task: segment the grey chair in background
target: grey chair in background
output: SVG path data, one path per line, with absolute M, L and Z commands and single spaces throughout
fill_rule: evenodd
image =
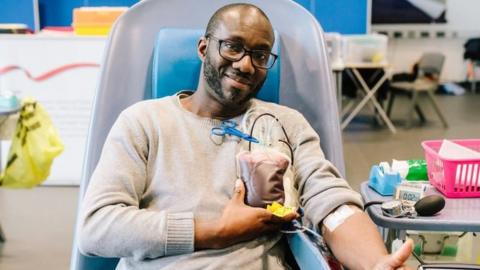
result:
M 390 85 L 390 96 L 387 108 L 387 115 L 390 117 L 396 95 L 401 92 L 407 93 L 411 97 L 407 118 L 406 127 L 410 127 L 415 109 L 422 123 L 425 120 L 424 115 L 419 104 L 419 100 L 420 96 L 425 96 L 429 100 L 440 119 L 444 127 L 448 129 L 448 124 L 438 104 L 435 99 L 434 93 L 439 85 L 439 81 L 445 58 L 444 54 L 438 53 L 424 53 L 421 57 L 418 63 L 418 74 L 413 81 L 404 81 L 392 82 Z

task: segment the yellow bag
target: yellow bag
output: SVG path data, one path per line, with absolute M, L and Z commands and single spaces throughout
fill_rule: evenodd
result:
M 22 101 L 22 106 L 11 146 L 9 151 L 7 165 L 1 176 L 0 185 L 5 187 L 18 188 L 28 188 L 33 187 L 41 183 L 48 177 L 53 159 L 63 151 L 64 147 L 62 142 L 48 115 L 41 105 L 31 98 L 27 98 Z

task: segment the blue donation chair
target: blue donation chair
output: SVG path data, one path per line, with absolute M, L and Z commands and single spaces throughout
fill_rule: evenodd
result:
M 110 129 L 120 112 L 134 103 L 146 99 L 168 95 L 184 89 L 196 89 L 201 63 L 196 54 L 196 45 L 205 28 L 209 18 L 219 7 L 237 1 L 225 0 L 145 0 L 140 2 L 119 18 L 111 31 L 106 49 L 99 86 L 95 98 L 93 115 L 89 131 L 79 201 L 81 202 L 91 175 L 99 159 L 104 142 Z M 327 158 L 344 174 L 343 153 L 336 98 L 330 68 L 328 64 L 322 30 L 315 18 L 306 10 L 295 2 L 288 0 L 256 0 L 247 2 L 259 6 L 269 17 L 275 29 L 277 38 L 274 49 L 280 56 L 274 68 L 269 71 L 268 78 L 258 96 L 259 98 L 292 107 L 302 112 L 320 136 L 322 148 Z M 289 245 L 297 263 L 301 269 L 330 269 L 317 247 L 305 233 L 295 233 L 288 236 Z M 72 270 L 106 270 L 115 269 L 118 259 L 82 256 L 74 243 L 71 266 Z M 286 10 L 289 18 L 285 19 Z

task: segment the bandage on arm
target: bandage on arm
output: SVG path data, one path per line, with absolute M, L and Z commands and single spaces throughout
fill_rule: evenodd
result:
M 332 212 L 323 220 L 323 224 L 326 229 L 330 232 L 332 232 L 339 226 L 344 223 L 346 219 L 347 219 L 354 214 L 361 211 L 358 207 L 351 205 L 342 205 Z

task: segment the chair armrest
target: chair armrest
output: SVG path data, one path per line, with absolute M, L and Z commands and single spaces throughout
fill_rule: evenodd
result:
M 297 232 L 295 233 L 287 234 L 287 240 L 292 253 L 300 269 L 305 270 L 311 269 L 320 270 L 331 270 L 327 259 L 322 252 L 317 244 L 311 240 L 307 233 L 303 232 Z

